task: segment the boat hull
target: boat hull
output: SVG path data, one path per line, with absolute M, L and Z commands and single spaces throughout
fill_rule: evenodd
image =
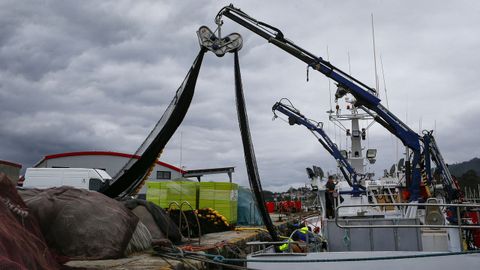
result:
M 387 251 L 379 251 L 375 252 L 326 252 L 302 254 L 260 254 L 248 256 L 247 268 L 270 270 L 317 269 L 341 270 L 354 269 L 362 269 L 415 270 L 462 269 L 477 269 L 480 264 L 480 253 L 460 253 L 438 252 Z

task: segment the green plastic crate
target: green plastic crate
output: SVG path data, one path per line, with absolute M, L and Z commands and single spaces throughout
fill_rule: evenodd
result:
M 168 208 L 172 202 L 176 202 L 180 204 L 185 201 L 191 204 L 192 208 L 196 208 L 197 200 L 197 194 L 198 184 L 197 182 L 183 181 L 166 181 L 162 182 L 147 182 L 147 190 L 146 199 L 158 205 L 163 208 Z M 188 207 L 184 207 L 183 209 L 188 209 Z
M 199 203 L 198 208 L 212 208 L 217 211 L 227 219 L 229 223 L 234 224 L 237 222 L 238 191 L 238 185 L 234 183 L 224 182 L 200 182 L 199 185 Z

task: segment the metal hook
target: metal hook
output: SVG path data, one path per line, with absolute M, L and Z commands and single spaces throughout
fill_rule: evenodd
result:
M 215 29 L 214 33 L 218 33 L 217 35 L 220 40 L 221 38 L 221 28 L 223 25 L 223 20 L 221 18 L 221 14 L 218 14 L 215 18 L 215 23 L 217 26 L 216 31 Z

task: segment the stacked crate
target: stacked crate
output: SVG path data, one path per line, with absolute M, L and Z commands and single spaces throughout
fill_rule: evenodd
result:
M 234 183 L 224 182 L 200 182 L 199 185 L 199 203 L 198 208 L 213 208 L 226 218 L 230 224 L 235 224 L 237 221 L 238 193 L 238 185 Z
M 168 208 L 171 203 L 175 201 L 180 204 L 186 200 L 195 210 L 197 203 L 197 195 L 198 183 L 189 181 L 175 181 L 153 182 L 151 181 L 147 183 L 147 200 L 154 203 L 163 208 Z M 190 209 L 187 207 L 182 208 L 185 210 Z
M 237 221 L 238 195 L 238 185 L 234 183 L 224 182 L 207 182 L 173 181 L 155 182 L 151 181 L 147 183 L 147 191 L 146 196 L 147 200 L 163 208 L 167 208 L 174 200 L 180 204 L 184 201 L 189 202 L 194 209 L 209 208 L 214 209 L 227 219 L 230 224 L 235 224 Z M 182 210 L 189 210 L 189 207 L 183 207 Z

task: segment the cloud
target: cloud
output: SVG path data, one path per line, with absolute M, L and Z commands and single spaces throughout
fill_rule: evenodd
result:
M 201 24 L 214 28 L 213 18 L 227 1 L 186 1 L 43 1 L 32 2 L 4 1 L 0 4 L 0 159 L 22 163 L 27 168 L 45 155 L 65 151 L 98 150 L 134 152 L 163 113 L 183 79 L 199 49 L 195 32 Z M 374 0 L 331 2 L 305 1 L 242 1 L 235 4 L 254 17 L 280 28 L 287 38 L 339 67 L 369 85 L 376 85 L 374 80 L 370 15 L 374 13 L 378 56 L 383 62 L 390 110 L 415 130 L 436 128 L 437 140 L 447 161 L 451 163 L 466 160 L 479 155 L 478 128 L 480 93 L 477 72 L 480 68 L 480 60 L 476 50 L 480 44 L 477 32 L 479 5 L 465 1 L 446 2 L 418 1 L 387 2 Z M 303 127 L 292 127 L 279 120 L 272 121 L 271 105 L 285 96 L 308 117 L 325 123 L 326 132 L 343 148 L 347 142 L 344 133 L 330 123 L 326 111 L 331 107 L 331 94 L 336 88 L 324 76 L 310 70 L 310 81 L 306 83 L 306 65 L 224 17 L 223 33 L 238 32 L 244 37 L 244 46 L 240 54 L 244 87 L 250 125 L 263 187 L 277 190 L 306 182 L 305 166 L 318 165 L 330 172 L 336 172 L 336 164 L 311 134 Z M 242 184 L 248 185 L 236 113 L 233 80 L 233 56 L 218 58 L 209 53 L 205 58 L 200 74 L 194 99 L 184 123 L 168 144 L 162 156 L 163 161 L 188 168 L 236 166 L 235 179 Z M 366 147 L 379 148 L 379 157 L 376 164 L 368 167 L 380 174 L 394 163 L 404 148 L 386 131 L 376 123 L 370 131 Z M 381 96 L 386 105 L 384 85 L 379 64 Z M 226 179 L 226 176 L 216 176 L 209 179 Z

